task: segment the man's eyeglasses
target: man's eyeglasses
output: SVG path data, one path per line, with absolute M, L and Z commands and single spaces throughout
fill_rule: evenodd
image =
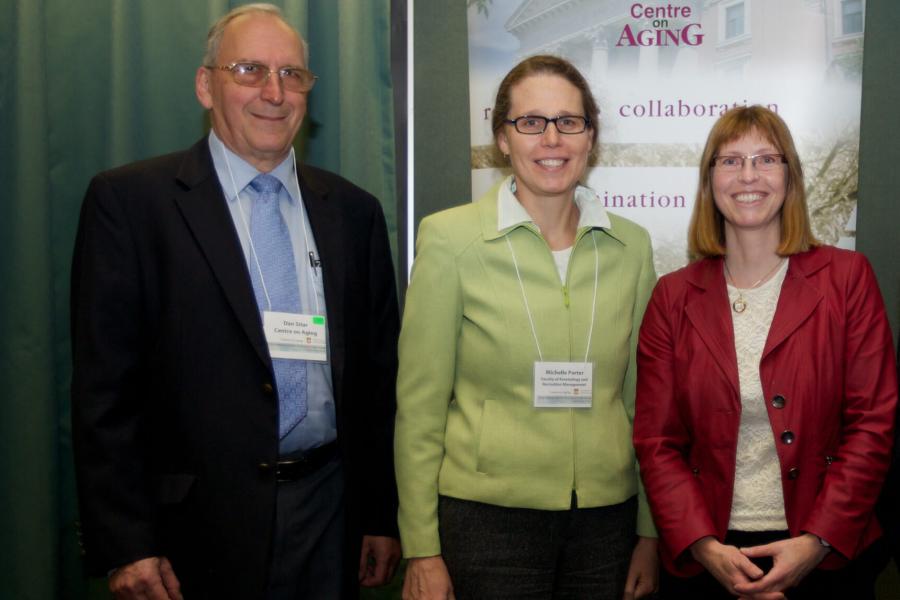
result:
M 744 160 L 750 160 L 752 165 L 756 170 L 763 171 L 771 171 L 788 162 L 783 154 L 761 154 L 759 155 L 727 155 L 717 156 L 712 159 L 710 166 L 726 172 L 736 172 L 742 170 L 744 165 Z
M 552 122 L 556 127 L 557 131 L 562 134 L 579 134 L 584 132 L 590 124 L 590 120 L 585 117 L 572 115 L 551 118 L 540 116 L 534 116 L 526 115 L 513 119 L 507 119 L 506 123 L 514 125 L 516 130 L 520 133 L 528 135 L 536 135 L 544 133 L 548 125 Z
M 271 74 L 277 73 L 285 91 L 295 92 L 307 92 L 312 89 L 318 77 L 308 70 L 292 67 L 282 67 L 276 70 L 271 70 L 266 66 L 259 63 L 247 62 L 240 62 L 222 66 L 214 65 L 207 65 L 206 68 L 226 71 L 230 72 L 235 83 L 249 87 L 265 87 Z

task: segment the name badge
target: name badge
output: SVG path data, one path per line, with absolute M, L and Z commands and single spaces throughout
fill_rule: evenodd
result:
M 264 332 L 271 358 L 306 360 L 320 362 L 327 362 L 327 332 L 324 316 L 280 312 L 264 311 L 263 318 Z
M 534 365 L 534 407 L 539 408 L 590 408 L 592 404 L 592 386 L 593 364 L 577 362 L 548 362 L 536 361 Z

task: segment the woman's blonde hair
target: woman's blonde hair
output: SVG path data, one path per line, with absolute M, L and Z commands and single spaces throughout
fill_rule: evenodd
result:
M 820 244 L 812 233 L 807 208 L 801 164 L 791 135 L 785 122 L 773 111 L 758 105 L 733 108 L 724 113 L 713 126 L 706 143 L 700 162 L 698 188 L 688 233 L 688 249 L 691 260 L 725 255 L 724 217 L 715 204 L 712 187 L 713 160 L 723 145 L 754 132 L 766 139 L 784 155 L 787 162 L 784 203 L 781 210 L 781 240 L 776 252 L 783 257 L 805 251 Z

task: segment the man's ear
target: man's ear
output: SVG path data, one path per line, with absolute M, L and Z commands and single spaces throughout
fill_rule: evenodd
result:
M 210 110 L 213 106 L 212 95 L 210 91 L 210 77 L 211 75 L 210 70 L 202 66 L 198 68 L 195 77 L 195 92 L 199 102 L 205 109 Z

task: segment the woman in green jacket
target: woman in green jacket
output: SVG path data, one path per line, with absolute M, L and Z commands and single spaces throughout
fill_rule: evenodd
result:
M 478 201 L 430 216 L 421 223 L 401 334 L 395 451 L 400 503 L 399 519 L 404 555 L 409 559 L 403 597 L 408 599 L 591 598 L 614 600 L 644 596 L 656 588 L 656 536 L 639 483 L 631 439 L 635 386 L 635 348 L 641 318 L 655 281 L 650 242 L 645 229 L 607 212 L 595 192 L 579 184 L 598 138 L 598 109 L 585 79 L 568 61 L 552 56 L 534 56 L 517 65 L 500 84 L 493 113 L 494 139 L 514 172 Z

